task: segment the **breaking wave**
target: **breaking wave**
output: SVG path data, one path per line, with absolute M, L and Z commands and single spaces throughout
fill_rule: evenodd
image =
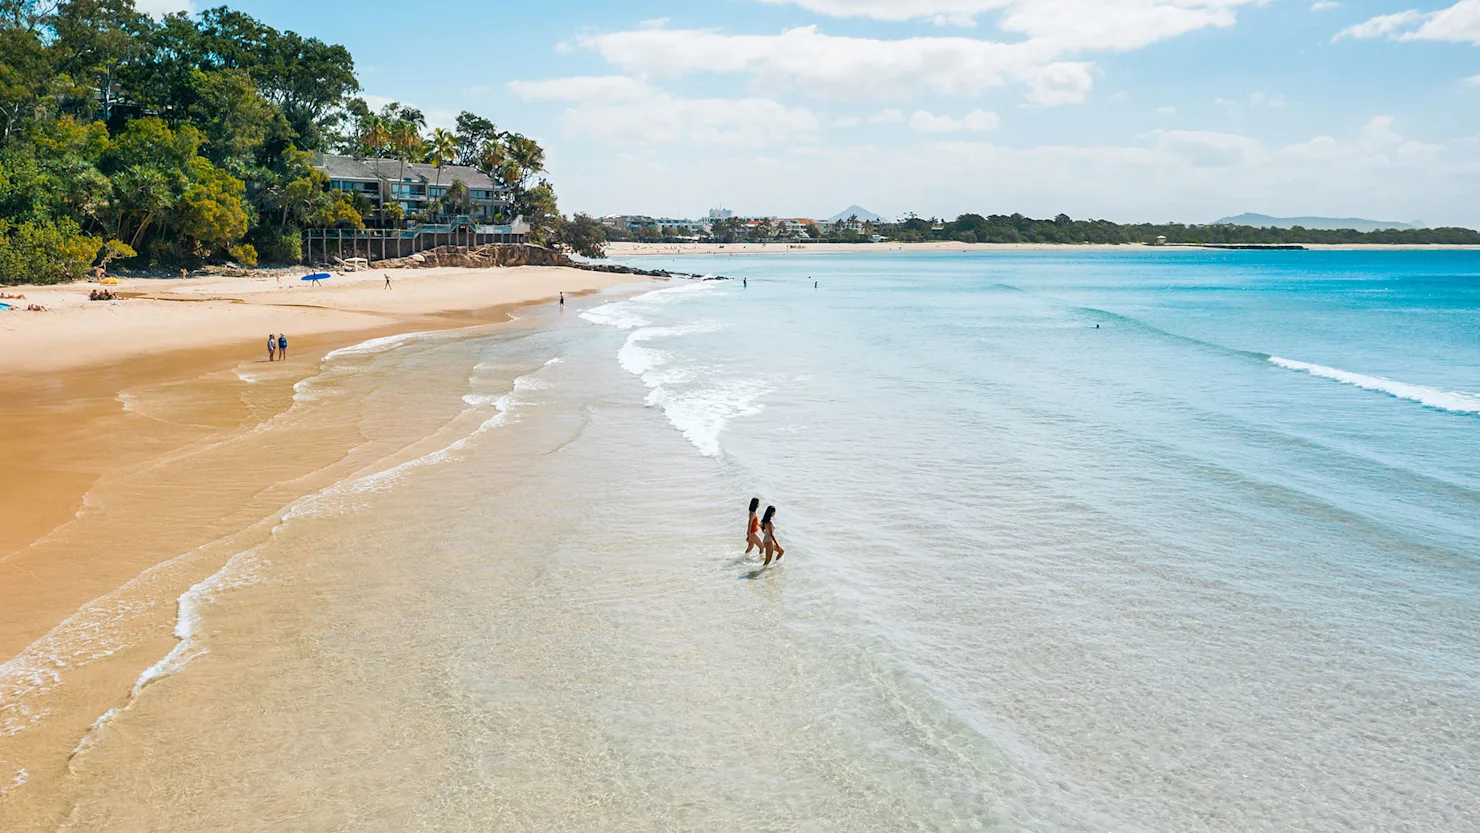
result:
M 1319 365 L 1271 356 L 1268 361 L 1280 367 L 1335 381 L 1363 389 L 1381 393 L 1400 399 L 1419 403 L 1430 408 L 1461 414 L 1480 414 L 1480 396 L 1463 392 L 1451 391 L 1355 373 Z

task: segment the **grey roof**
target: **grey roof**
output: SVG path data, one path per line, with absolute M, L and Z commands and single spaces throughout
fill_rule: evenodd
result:
M 315 166 L 334 180 L 353 180 L 378 182 L 379 178 L 376 173 L 359 160 L 352 157 L 324 154 L 315 154 Z
M 382 178 L 389 182 L 404 181 L 432 184 L 438 182 L 438 172 L 436 167 L 430 164 L 417 162 L 403 162 L 395 159 L 358 159 L 351 157 L 323 154 L 317 154 L 316 165 L 333 179 L 350 180 L 378 181 Z M 471 189 L 505 191 L 506 187 L 471 166 L 445 165 L 441 168 L 440 181 L 444 186 L 456 181 L 461 181 Z

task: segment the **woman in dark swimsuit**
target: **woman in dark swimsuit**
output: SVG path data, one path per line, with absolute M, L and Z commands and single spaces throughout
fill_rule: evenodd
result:
M 779 563 L 785 552 L 775 537 L 775 531 L 773 519 L 777 509 L 773 506 L 768 506 L 761 523 L 762 541 L 762 550 L 765 555 L 764 566 L 769 566 L 773 560 Z

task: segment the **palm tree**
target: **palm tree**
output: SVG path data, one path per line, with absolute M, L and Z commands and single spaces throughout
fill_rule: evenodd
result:
M 385 149 L 391 139 L 391 125 L 382 117 L 372 114 L 361 121 L 362 146 L 367 155 L 379 158 L 383 155 Z
M 440 187 L 440 179 L 442 167 L 455 159 L 458 149 L 458 143 L 454 134 L 443 128 L 435 128 L 432 133 L 428 145 L 428 161 L 433 164 L 437 171 L 436 187 Z
M 404 183 L 404 173 L 406 163 L 413 155 L 417 155 L 424 142 L 418 132 L 418 126 L 415 122 L 407 120 L 401 120 L 394 123 L 391 128 L 391 143 L 397 151 L 397 155 L 401 163 L 398 183 Z
M 498 176 L 507 158 L 505 151 L 496 141 L 490 141 L 484 145 L 475 159 L 474 164 L 478 170 L 491 178 Z
M 533 140 L 521 135 L 515 134 L 507 137 L 505 141 L 508 156 L 519 168 L 521 172 L 521 185 L 524 178 L 537 174 L 544 171 L 545 152 L 541 146 Z

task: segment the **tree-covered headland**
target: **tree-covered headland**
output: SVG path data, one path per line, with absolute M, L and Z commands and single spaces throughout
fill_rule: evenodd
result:
M 1254 245 L 1305 244 L 1357 244 L 1480 245 L 1480 232 L 1466 228 L 1403 229 L 1362 232 L 1349 229 L 1324 230 L 1295 227 L 1290 229 L 1222 224 L 1194 225 L 1176 224 L 1119 224 L 1103 220 L 1075 220 L 1062 213 L 1052 220 L 1028 218 L 1020 214 L 996 215 L 963 214 L 951 221 L 910 217 L 893 224 L 879 224 L 876 232 L 896 242 L 951 241 L 973 243 L 1104 244 L 1146 244 L 1164 237 L 1167 244 Z
M 421 112 L 395 103 L 375 112 L 360 98 L 353 57 L 346 48 L 272 27 L 226 7 L 156 19 L 138 10 L 133 0 L 0 0 L 0 283 L 54 282 L 79 278 L 94 264 L 191 266 L 213 261 L 293 263 L 300 259 L 301 228 L 393 227 L 406 221 L 396 204 L 376 211 L 362 195 L 329 191 L 327 177 L 313 166 L 313 152 L 335 152 L 476 168 L 510 188 L 515 213 L 530 222 L 532 242 L 561 245 L 567 232 L 582 249 L 591 238 L 589 220 L 567 221 L 559 212 L 539 144 L 473 113 L 462 113 L 454 130 L 428 129 Z M 427 208 L 428 215 L 457 209 L 468 193 L 454 181 L 445 196 Z

